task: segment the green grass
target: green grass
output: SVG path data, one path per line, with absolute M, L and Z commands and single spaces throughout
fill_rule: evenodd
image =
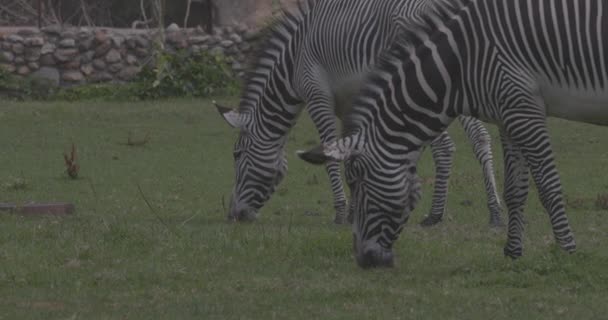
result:
M 312 147 L 318 139 L 306 114 L 289 139 L 290 171 L 278 191 L 264 208 L 258 221 L 248 225 L 230 224 L 224 221 L 233 179 L 232 146 L 236 135 L 216 113 L 208 100 L 173 100 L 162 102 L 130 103 L 2 103 L 0 110 L 0 202 L 73 201 L 77 213 L 66 217 L 27 217 L 0 213 L 0 319 L 557 319 L 599 319 L 608 317 L 608 213 L 595 207 L 596 198 L 607 193 L 608 129 L 554 120 L 550 124 L 565 191 L 570 203 L 568 212 L 580 251 L 570 256 L 555 247 L 548 218 L 533 191 L 526 211 L 527 225 L 524 257 L 514 262 L 501 255 L 506 234 L 490 230 L 480 170 L 458 124 L 450 129 L 458 146 L 451 184 L 448 214 L 442 225 L 427 230 L 416 225 L 430 208 L 431 184 L 426 184 L 422 201 L 396 245 L 397 262 L 394 270 L 359 270 L 352 257 L 350 227 L 333 225 L 331 195 L 323 168 L 310 166 L 295 158 L 293 150 Z M 81 167 L 78 181 L 66 178 L 62 155 L 75 142 Z M 492 129 L 499 182 L 502 176 L 502 159 L 496 131 Z M 148 144 L 136 148 L 126 144 L 130 131 L 133 137 L 151 136 Z M 423 178 L 433 177 L 429 153 L 425 153 L 420 170 Z

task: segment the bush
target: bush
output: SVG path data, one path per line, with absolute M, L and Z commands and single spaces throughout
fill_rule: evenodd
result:
M 233 95 L 238 93 L 240 87 L 238 79 L 233 73 L 224 56 L 205 54 L 191 56 L 182 51 L 176 54 L 162 53 L 157 56 L 155 66 L 144 68 L 132 82 L 121 84 L 114 83 L 90 84 L 64 88 L 58 88 L 48 85 L 44 80 L 18 77 L 0 68 L 0 98 L 6 98 L 20 100 L 62 100 L 71 101 L 96 99 L 107 100 L 143 100 L 176 97 L 207 97 L 213 95 Z
M 151 99 L 181 96 L 205 97 L 217 94 L 235 94 L 239 89 L 239 84 L 231 69 L 227 64 L 226 57 L 219 55 L 211 55 L 207 53 L 191 56 L 182 51 L 175 54 L 162 53 L 158 55 L 155 68 L 147 68 L 142 71 L 135 82 L 135 95 L 141 99 Z

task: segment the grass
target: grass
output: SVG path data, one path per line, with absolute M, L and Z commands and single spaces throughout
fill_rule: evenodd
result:
M 549 122 L 579 251 L 569 256 L 555 247 L 547 217 L 533 191 L 526 211 L 527 225 L 524 257 L 514 262 L 503 257 L 504 231 L 490 231 L 480 170 L 457 124 L 450 129 L 458 146 L 450 188 L 449 211 L 443 225 L 426 230 L 417 225 L 430 207 L 431 184 L 426 184 L 423 200 L 396 246 L 397 262 L 394 270 L 359 270 L 352 257 L 350 227 L 333 225 L 331 196 L 323 168 L 310 166 L 295 158 L 293 150 L 311 147 L 318 139 L 306 114 L 291 134 L 289 144 L 290 172 L 255 224 L 227 224 L 225 214 L 233 179 L 232 146 L 236 133 L 223 122 L 208 100 L 174 100 L 142 103 L 19 103 L 3 102 L 0 111 L 0 201 L 23 203 L 34 201 L 70 201 L 76 205 L 76 214 L 65 217 L 29 217 L 0 213 L 0 319 L 482 319 L 597 319 L 606 318 L 608 286 L 608 215 L 601 205 L 608 191 L 604 170 L 608 165 L 608 129 L 556 120 Z M 78 180 L 67 178 L 62 156 L 75 143 L 80 169 Z M 502 175 L 502 159 L 496 131 L 492 129 L 499 182 Z M 420 169 L 423 179 L 433 175 L 427 152 Z M 147 143 L 133 146 L 127 142 L 145 137 Z

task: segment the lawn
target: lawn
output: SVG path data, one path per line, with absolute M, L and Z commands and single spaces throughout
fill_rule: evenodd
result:
M 527 225 L 524 257 L 514 262 L 501 254 L 506 232 L 490 230 L 480 169 L 458 124 L 449 129 L 458 146 L 451 182 L 448 215 L 441 225 L 427 230 L 416 225 L 430 209 L 431 183 L 425 183 L 423 199 L 396 245 L 396 268 L 388 270 L 360 270 L 352 258 L 350 227 L 334 225 L 330 190 L 323 168 L 311 166 L 296 158 L 293 151 L 311 147 L 318 139 L 306 114 L 289 137 L 290 171 L 256 223 L 231 225 L 225 218 L 233 178 L 232 145 L 236 136 L 207 100 L 173 100 L 157 102 L 133 103 L 79 102 L 17 103 L 0 101 L 0 202 L 69 201 L 76 205 L 75 215 L 27 217 L 0 212 L 0 319 L 555 319 L 608 319 L 608 177 L 608 129 L 556 120 L 549 122 L 568 203 L 568 212 L 580 249 L 570 256 L 555 247 L 548 219 L 533 191 L 526 210 Z M 79 179 L 71 180 L 64 171 L 63 156 L 74 142 L 81 168 Z M 502 158 L 496 132 L 492 126 L 497 176 L 502 181 Z M 433 172 L 426 152 L 419 172 L 430 182 Z M 140 146 L 129 146 L 128 140 L 142 140 L 147 134 L 150 141 Z

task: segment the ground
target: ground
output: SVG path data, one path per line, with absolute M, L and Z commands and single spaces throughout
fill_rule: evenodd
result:
M 600 319 L 608 317 L 608 225 L 606 207 L 608 152 L 608 128 L 555 120 L 549 122 L 568 205 L 568 212 L 580 249 L 570 256 L 555 247 L 547 217 L 533 191 L 526 210 L 527 225 L 524 257 L 514 262 L 501 254 L 506 232 L 490 230 L 480 170 L 458 124 L 450 129 L 458 147 L 450 189 L 447 219 L 437 227 L 425 229 L 417 225 L 430 208 L 432 166 L 426 153 L 419 170 L 426 182 L 422 201 L 396 245 L 396 267 L 389 270 L 360 270 L 351 256 L 350 227 L 333 225 L 331 196 L 323 168 L 311 166 L 296 158 L 293 151 L 311 147 L 318 140 L 305 113 L 289 140 L 290 170 L 284 182 L 254 224 L 230 224 L 225 218 L 233 178 L 232 146 L 236 133 L 222 121 L 208 100 L 174 100 L 138 103 L 79 102 L 16 103 L 0 101 L 0 201 L 24 203 L 30 201 L 72 201 L 77 208 L 73 216 L 31 217 L 0 213 L 0 319 L 490 319 Z M 75 143 L 80 166 L 79 179 L 73 180 L 66 175 L 62 156 Z M 502 181 L 502 159 L 495 128 L 491 127 L 499 182 Z M 128 140 L 141 140 L 148 134 L 147 144 L 129 147 Z M 236 99 L 220 99 L 229 105 Z

